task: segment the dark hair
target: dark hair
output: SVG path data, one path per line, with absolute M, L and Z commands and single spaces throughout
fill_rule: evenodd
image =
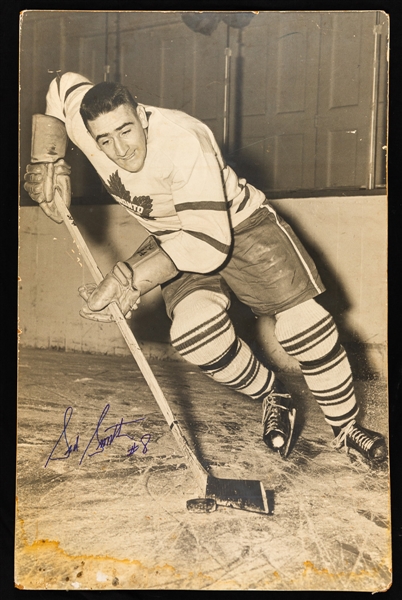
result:
M 80 110 L 81 115 L 86 127 L 88 128 L 88 121 L 94 120 L 101 115 L 112 111 L 122 104 L 130 104 L 135 110 L 139 104 L 133 98 L 128 88 L 119 83 L 109 82 L 101 82 L 90 89 L 85 95 L 81 103 Z

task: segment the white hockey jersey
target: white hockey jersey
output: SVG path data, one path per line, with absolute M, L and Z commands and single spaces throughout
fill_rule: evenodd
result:
M 101 151 L 83 123 L 79 110 L 82 98 L 93 84 L 83 76 L 73 73 L 67 73 L 51 82 L 47 96 L 46 114 L 56 117 L 65 122 L 67 133 L 72 142 L 86 155 L 96 170 L 110 194 L 152 234 L 158 238 L 164 250 L 171 258 L 179 270 L 206 273 L 216 270 L 225 261 L 231 246 L 233 228 L 253 213 L 265 199 L 264 194 L 239 177 L 224 161 L 218 146 L 210 129 L 200 121 L 180 111 L 144 106 L 148 118 L 146 159 L 140 172 L 132 173 L 119 167 Z

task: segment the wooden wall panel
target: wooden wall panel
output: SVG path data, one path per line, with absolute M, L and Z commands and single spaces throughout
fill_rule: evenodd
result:
M 161 41 L 161 97 L 160 106 L 178 110 L 183 110 L 186 105 L 188 96 L 188 84 L 186 87 L 186 63 L 184 59 L 186 55 L 186 38 L 182 36 L 172 38 L 175 33 L 167 31 Z M 171 68 L 175 65 L 174 69 Z
M 269 41 L 267 52 L 269 57 L 267 86 L 268 94 L 265 122 L 261 122 L 261 128 L 265 126 L 269 146 L 264 156 L 266 164 L 265 172 L 270 178 L 265 180 L 265 190 L 298 189 L 308 189 L 314 187 L 316 136 L 315 121 L 317 110 L 317 99 L 319 64 L 319 15 L 294 13 L 288 14 L 275 13 L 270 20 L 268 35 Z M 296 146 L 292 148 L 292 139 Z
M 332 186 L 361 188 L 367 185 L 373 70 L 373 29 L 376 11 L 338 13 L 306 12 L 261 12 L 242 30 L 230 28 L 230 46 L 232 51 L 229 138 L 229 160 L 247 177 L 266 191 L 324 188 Z M 117 13 L 109 14 L 108 60 L 111 80 L 119 71 L 122 79 L 142 103 L 184 110 L 209 124 L 221 145 L 223 129 L 225 45 L 228 28 L 222 21 L 210 36 L 191 31 L 176 13 L 129 12 Z M 53 76 L 47 70 L 80 71 L 96 82 L 104 79 L 106 14 L 101 12 L 49 11 L 28 11 L 23 20 L 21 67 L 21 157 L 24 164 L 29 158 L 31 114 L 44 111 L 47 87 Z M 377 160 L 375 182 L 377 186 L 385 185 L 385 159 L 387 100 L 387 18 L 378 12 L 382 26 L 380 52 L 381 56 L 377 121 L 379 135 L 376 141 Z M 74 164 L 75 173 L 73 187 L 75 196 L 96 199 L 100 193 L 90 166 L 80 167 Z M 23 202 L 30 203 L 26 193 L 22 191 Z M 117 60 L 118 41 L 120 45 L 120 64 Z
M 121 34 L 121 63 L 122 83 L 129 87 L 135 98 L 141 103 L 158 106 L 161 100 L 161 71 L 162 73 L 160 38 L 154 31 L 147 30 L 143 31 L 126 31 Z
M 234 48 L 234 56 L 236 60 L 236 50 L 237 40 L 241 39 L 241 45 L 238 52 L 242 59 L 243 76 L 241 81 L 242 85 L 242 115 L 246 116 L 261 115 L 265 117 L 266 111 L 267 99 L 270 89 L 270 83 L 267 79 L 267 62 L 269 58 L 267 51 L 268 38 L 267 25 L 259 26 L 254 25 L 257 19 L 240 33 L 234 32 L 232 45 Z M 232 90 L 232 94 L 236 93 L 234 89 L 236 82 L 234 76 Z M 236 69 L 236 63 L 234 62 L 233 68 Z
M 376 187 L 385 187 L 386 181 L 387 134 L 388 100 L 388 94 L 387 90 L 388 84 L 388 57 L 387 22 L 385 13 L 379 13 L 378 17 L 379 25 L 379 56 L 380 54 L 379 65 L 378 98 L 377 125 L 376 154 L 375 183 Z
M 92 36 L 88 35 L 79 38 L 78 42 L 79 54 L 78 72 L 85 76 L 93 82 L 96 83 L 103 81 L 104 77 L 105 55 L 105 36 L 97 35 Z
M 370 131 L 372 104 L 375 11 L 363 13 L 334 13 L 321 15 L 321 42 L 320 77 L 318 93 L 317 130 L 317 154 L 315 187 L 320 188 L 350 186 L 357 188 L 367 187 L 369 182 Z
M 273 151 L 274 147 L 274 140 L 261 139 L 261 135 L 247 135 L 244 133 L 242 139 L 242 147 L 236 152 L 231 153 L 229 157 L 229 163 L 241 177 L 246 177 L 251 184 L 261 189 L 266 189 L 266 181 L 272 181 L 273 176 L 272 169 L 272 161 L 268 160 L 265 155 Z M 246 130 L 247 121 L 245 121 L 245 128 Z
M 306 104 L 306 86 L 310 83 L 308 80 L 307 63 L 307 30 L 303 31 L 296 31 L 284 32 L 282 27 L 278 41 L 278 51 L 277 58 L 278 80 L 276 99 L 276 110 L 277 114 L 304 111 Z
M 354 14 L 343 12 L 331 16 L 331 29 L 329 47 L 329 59 L 326 65 L 328 78 L 330 82 L 329 105 L 330 109 L 348 106 L 355 106 L 359 104 L 361 79 L 359 75 L 361 64 L 361 54 L 365 49 L 367 31 L 362 36 L 362 20 L 358 13 Z
M 218 143 L 222 143 L 224 96 L 224 56 L 225 40 L 224 33 L 225 29 L 222 24 L 211 36 L 205 36 L 198 34 L 193 35 L 193 64 L 192 68 L 193 86 L 193 116 L 203 121 L 210 127 L 217 139 Z
M 33 102 L 35 107 L 40 107 L 41 112 L 44 112 L 45 106 L 45 97 L 47 90 L 48 83 L 53 77 L 60 64 L 60 43 L 55 43 L 55 40 L 59 41 L 61 37 L 61 30 L 60 19 L 53 18 L 49 20 L 40 20 L 34 22 L 34 33 L 33 46 L 35 50 L 33 57 Z M 54 73 L 50 75 L 49 71 Z
M 328 153 L 325 161 L 327 165 L 326 182 L 326 187 L 336 187 L 345 186 L 354 187 L 356 184 L 357 168 L 356 161 L 357 163 L 358 129 L 348 130 L 332 131 L 328 132 Z
M 305 136 L 301 133 L 297 134 L 286 134 L 275 137 L 275 146 L 274 163 L 276 167 L 274 174 L 275 187 L 278 189 L 283 189 L 286 187 L 289 189 L 300 189 L 303 184 L 303 170 L 304 140 Z

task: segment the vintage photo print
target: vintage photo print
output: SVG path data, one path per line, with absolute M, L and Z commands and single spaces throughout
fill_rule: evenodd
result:
M 392 585 L 387 362 L 387 148 L 389 16 L 383 11 L 277 11 L 247 12 L 26 10 L 20 15 L 20 145 L 19 340 L 15 586 L 25 590 L 136 590 L 385 591 Z

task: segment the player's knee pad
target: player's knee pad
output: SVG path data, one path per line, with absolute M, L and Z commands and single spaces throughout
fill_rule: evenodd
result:
M 204 365 L 220 359 L 232 347 L 236 339 L 236 335 L 232 324 L 227 312 L 229 301 L 224 295 L 206 290 L 197 290 L 181 301 L 174 309 L 173 320 L 170 334 L 173 347 L 187 360 L 193 364 Z
M 282 312 L 276 315 L 275 333 L 278 340 L 289 355 L 294 356 L 301 364 L 325 360 L 338 353 L 340 349 L 339 338 L 336 325 L 332 317 L 325 309 L 312 299 L 297 306 Z

